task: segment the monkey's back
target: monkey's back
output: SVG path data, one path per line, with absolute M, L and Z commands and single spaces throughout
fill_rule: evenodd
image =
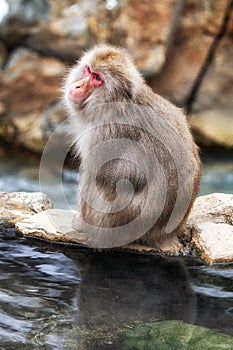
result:
M 197 148 L 193 140 L 185 117 L 180 110 L 159 96 L 150 93 L 146 101 L 142 93 L 137 102 L 123 105 L 119 103 L 110 105 L 105 110 L 104 115 L 102 108 L 96 110 L 96 118 L 101 120 L 98 126 L 93 126 L 86 135 L 89 143 L 89 152 L 84 155 L 82 164 L 81 191 L 86 196 L 81 198 L 81 211 L 83 220 L 92 226 L 112 228 L 128 225 L 137 218 L 140 218 L 139 227 L 145 226 L 147 232 L 142 232 L 141 243 L 160 246 L 160 242 L 167 236 L 175 234 L 182 226 L 186 219 L 198 190 L 199 180 L 199 160 Z M 139 238 L 141 232 L 135 233 L 135 239 Z

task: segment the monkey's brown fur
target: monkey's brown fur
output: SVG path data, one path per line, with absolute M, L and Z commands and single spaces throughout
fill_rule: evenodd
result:
M 81 173 L 80 188 L 81 192 L 80 201 L 81 219 L 96 229 L 104 227 L 111 228 L 120 227 L 129 223 L 137 217 L 141 215 L 141 223 L 145 222 L 156 216 L 159 198 L 153 198 L 149 204 L 149 208 L 146 212 L 142 212 L 147 202 L 149 191 L 159 185 L 157 181 L 157 176 L 153 175 L 156 171 L 148 165 L 149 173 L 146 174 L 139 164 L 129 159 L 133 155 L 138 151 L 132 145 L 125 149 L 118 148 L 118 156 L 104 163 L 94 175 L 92 171 L 93 164 L 98 161 L 98 155 L 93 157 L 91 151 L 95 147 L 105 142 L 118 139 L 134 141 L 155 156 L 163 170 L 166 188 L 165 199 L 162 211 L 157 220 L 137 241 L 143 244 L 161 248 L 165 246 L 167 241 L 177 236 L 187 219 L 199 189 L 200 165 L 198 150 L 191 135 L 186 118 L 180 110 L 166 100 L 154 93 L 145 83 L 128 54 L 122 49 L 107 45 L 100 45 L 85 54 L 81 59 L 70 71 L 66 79 L 64 87 L 64 100 L 68 111 L 72 141 L 81 157 Z M 86 66 L 101 74 L 104 81 L 104 85 L 91 89 L 78 103 L 74 103 L 69 100 L 68 95 L 71 84 L 81 79 L 83 71 Z M 117 182 L 123 179 L 130 180 L 134 190 L 134 195 L 124 208 L 118 211 L 112 210 L 111 203 L 117 196 L 116 190 Z M 180 219 L 170 233 L 166 228 L 176 203 L 178 193 L 187 192 L 181 195 L 189 201 L 180 209 Z M 108 202 L 108 213 L 92 208 L 92 200 L 94 203 L 97 193 Z M 84 224 L 76 229 L 84 232 L 89 229 Z M 127 199 L 128 186 L 125 186 L 122 196 Z M 181 143 L 174 147 L 174 137 Z M 178 159 L 182 169 L 177 169 L 177 159 Z M 188 188 L 186 184 L 187 179 L 192 179 Z M 122 245 L 116 240 L 113 246 Z M 161 129 L 166 135 L 161 137 Z M 184 151 L 184 164 L 181 158 Z M 97 192 L 93 192 L 94 187 Z

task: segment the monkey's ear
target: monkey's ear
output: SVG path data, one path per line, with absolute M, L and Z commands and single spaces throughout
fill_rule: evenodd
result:
M 91 73 L 90 67 L 87 65 L 86 65 L 83 71 L 83 75 L 85 76 L 89 76 Z

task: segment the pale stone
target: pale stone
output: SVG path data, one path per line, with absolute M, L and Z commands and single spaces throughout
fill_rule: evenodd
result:
M 196 199 L 187 224 L 189 226 L 202 222 L 206 222 L 210 221 L 216 223 L 224 223 L 228 224 L 233 225 L 233 194 L 217 193 L 212 193 L 212 194 L 201 196 Z
M 41 238 L 52 241 L 60 241 L 68 243 L 76 243 L 88 245 L 88 240 L 89 238 L 86 234 L 80 233 L 74 230 L 72 225 L 73 219 L 75 215 L 79 214 L 79 212 L 72 210 L 52 209 L 47 210 L 32 216 L 20 222 L 16 223 L 15 228 L 25 236 L 31 236 Z
M 233 261 L 233 226 L 223 223 L 205 222 L 194 224 L 193 231 L 193 243 L 200 252 L 202 258 L 206 261 L 210 263 L 221 262 Z
M 0 222 L 5 223 L 14 223 L 24 219 L 30 217 L 34 214 L 45 210 L 53 207 L 53 203 L 47 195 L 40 192 L 35 192 L 31 193 L 25 192 L 14 192 L 10 193 L 4 192 L 0 192 Z
M 215 193 L 208 195 L 196 198 L 196 200 L 188 221 L 184 230 L 188 233 L 192 231 L 192 239 L 191 243 L 199 252 L 202 258 L 209 263 L 228 261 L 233 261 L 233 195 L 221 193 Z

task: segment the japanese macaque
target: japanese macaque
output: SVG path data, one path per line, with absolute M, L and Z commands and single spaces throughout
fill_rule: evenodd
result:
M 167 250 L 171 244 L 175 244 L 191 209 L 199 189 L 200 165 L 197 147 L 194 142 L 186 119 L 181 110 L 153 92 L 146 84 L 131 58 L 125 50 L 109 45 L 99 45 L 86 53 L 69 72 L 65 80 L 64 89 L 64 101 L 68 113 L 69 129 L 71 141 L 81 158 L 79 193 L 80 214 L 73 222 L 74 229 L 88 237 L 87 241 L 92 247 L 103 248 L 120 246 L 134 242 L 163 250 Z

